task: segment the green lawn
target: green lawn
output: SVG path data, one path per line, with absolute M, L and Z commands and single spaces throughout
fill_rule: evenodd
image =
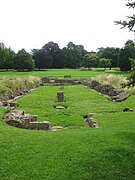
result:
M 42 180 L 102 180 L 131 180 L 135 179 L 135 113 L 127 112 L 122 112 L 123 108 L 127 107 L 135 109 L 135 96 L 131 96 L 125 101 L 121 103 L 111 102 L 104 96 L 84 86 L 68 86 L 64 87 L 65 100 L 64 105 L 68 106 L 68 108 L 60 111 L 53 108 L 53 106 L 57 105 L 56 98 L 56 94 L 60 87 L 52 86 L 45 86 L 37 89 L 31 93 L 18 100 L 19 106 L 18 108 L 26 111 L 26 112 L 38 115 L 40 121 L 45 120 L 49 120 L 52 125 L 58 125 L 67 126 L 71 125 L 84 126 L 83 116 L 91 112 L 97 113 L 94 116 L 100 125 L 98 129 L 85 128 L 71 129 L 64 129 L 54 132 L 48 131 L 28 130 L 18 129 L 7 125 L 1 121 L 0 124 L 0 179 L 5 180 Z M 1 108 L 0 111 L 0 119 L 2 119 L 5 110 Z
M 37 89 L 31 93 L 22 98 L 23 99 L 18 100 L 19 105 L 18 109 L 23 109 L 27 113 L 34 114 L 38 115 L 40 121 L 48 120 L 50 121 L 52 125 L 73 126 L 84 126 L 83 117 L 89 113 L 96 113 L 95 116 L 99 115 L 97 114 L 102 114 L 102 115 L 106 114 L 122 112 L 124 108 L 128 107 L 129 108 L 135 108 L 135 96 L 129 97 L 127 101 L 124 101 L 120 103 L 116 102 L 109 101 L 105 95 L 98 94 L 95 90 L 91 90 L 87 87 L 82 85 L 77 85 L 79 86 L 64 86 L 64 98 L 65 102 L 59 103 L 55 100 L 57 100 L 57 93 L 60 89 L 60 86 L 43 86 Z M 68 108 L 67 109 L 61 110 L 56 110 L 54 107 L 58 105 L 63 105 Z
M 22 77 L 32 76 L 45 77 L 47 76 L 52 77 L 63 78 L 65 74 L 66 75 L 72 75 L 70 76 L 74 79 L 87 79 L 93 76 L 100 75 L 107 75 L 111 73 L 111 74 L 126 75 L 128 74 L 124 72 L 123 73 L 117 70 L 118 71 L 111 71 L 107 70 L 105 73 L 104 69 L 94 69 L 91 71 L 82 71 L 78 69 L 47 69 L 47 70 L 28 72 L 24 72 L 8 71 L 0 71 L 0 78 L 5 77 L 13 78 L 16 77 L 20 77 L 24 78 Z

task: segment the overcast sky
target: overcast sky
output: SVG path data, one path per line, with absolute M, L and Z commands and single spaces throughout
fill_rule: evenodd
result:
M 129 9 L 125 6 L 126 0 L 0 0 L 0 42 L 3 42 L 8 48 L 9 46 L 16 51 L 24 48 L 28 51 L 34 48 L 41 48 L 42 46 L 50 41 L 57 43 L 61 48 L 65 47 L 70 41 L 78 45 L 80 44 L 84 46 L 87 51 L 94 51 L 100 47 L 123 47 L 125 43 L 128 39 L 134 40 L 134 34 L 126 29 L 121 30 L 119 25 L 115 25 L 114 22 L 116 20 L 121 20 L 125 19 L 125 16 L 132 14 L 133 10 Z

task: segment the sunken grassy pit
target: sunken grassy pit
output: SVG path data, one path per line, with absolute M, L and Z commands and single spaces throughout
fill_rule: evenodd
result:
M 10 126 L 3 122 L 3 117 L 7 110 L 4 108 L 0 108 L 0 164 L 1 162 L 0 171 L 0 179 L 4 180 L 9 179 L 21 180 L 25 179 L 27 180 L 31 179 L 60 180 L 86 180 L 93 179 L 91 180 L 100 179 L 110 180 L 114 179 L 117 180 L 121 179 L 126 180 L 130 180 L 135 179 L 135 170 L 134 166 L 135 162 L 135 112 L 123 112 L 123 108 L 128 108 L 135 109 L 135 95 L 128 97 L 128 99 L 122 102 L 113 102 L 109 100 L 106 95 L 103 95 L 83 85 L 64 86 L 64 102 L 57 102 L 57 93 L 60 89 L 60 86 L 45 85 L 37 88 L 37 89 L 17 100 L 18 105 L 17 109 L 21 109 L 33 115 L 38 115 L 39 121 L 47 120 L 51 122 L 51 126 L 63 126 L 64 128 L 56 131 L 30 130 L 17 128 Z M 97 121 L 99 125 L 98 129 L 86 127 L 84 123 L 84 117 L 89 113 L 94 113 L 93 116 Z M 68 108 L 59 110 L 54 108 L 58 105 L 62 105 Z M 66 128 L 69 126 L 76 126 L 79 128 Z

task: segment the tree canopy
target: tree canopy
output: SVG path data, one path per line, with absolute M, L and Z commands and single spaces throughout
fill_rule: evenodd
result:
M 130 16 L 129 17 L 128 15 L 126 20 L 115 21 L 116 24 L 118 24 L 122 25 L 122 28 L 125 28 L 126 27 L 131 31 L 135 32 L 134 25 L 135 27 L 135 14 L 134 14 Z M 133 0 L 128 0 L 128 3 L 125 5 L 129 8 L 133 8 L 134 10 L 135 6 L 135 1 Z
M 14 68 L 19 71 L 23 71 L 26 70 L 30 71 L 34 69 L 35 65 L 35 64 L 34 60 L 33 60 L 31 55 L 27 52 L 26 53 L 25 49 L 23 49 L 19 51 L 18 52 L 16 55 L 14 63 Z

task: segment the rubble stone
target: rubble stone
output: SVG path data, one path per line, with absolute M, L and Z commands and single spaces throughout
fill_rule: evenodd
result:
M 21 128 L 30 129 L 45 130 L 49 130 L 50 128 L 50 123 L 49 121 L 39 122 L 37 120 L 37 115 L 32 115 L 34 116 L 27 114 L 25 114 L 24 111 L 20 110 L 13 110 L 9 112 L 5 115 L 5 122 L 10 125 L 13 126 Z

